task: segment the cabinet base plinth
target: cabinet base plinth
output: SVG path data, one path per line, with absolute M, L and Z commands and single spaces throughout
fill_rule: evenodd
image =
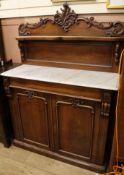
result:
M 93 163 L 89 163 L 87 162 L 74 159 L 73 159 L 69 157 L 64 156 L 48 150 L 43 149 L 39 147 L 37 147 L 33 145 L 31 145 L 27 143 L 19 141 L 15 139 L 14 138 L 13 143 L 16 146 L 27 150 L 30 151 L 40 154 L 41 154 L 48 157 L 53 158 L 57 160 L 62 161 L 65 163 L 66 163 L 77 166 L 83 168 L 87 169 L 88 170 L 94 171 L 98 173 L 102 173 L 105 172 L 106 168 L 105 166 L 101 166 Z

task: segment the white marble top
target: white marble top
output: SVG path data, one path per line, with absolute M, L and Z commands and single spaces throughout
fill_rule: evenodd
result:
M 51 67 L 40 66 L 23 64 L 23 65 L 17 67 L 7 71 L 1 74 L 3 76 L 18 78 L 26 79 L 31 80 L 35 80 L 45 82 L 49 82 L 62 84 L 78 86 L 85 87 L 99 88 L 100 89 L 113 90 L 117 91 L 118 89 L 118 74 L 116 73 L 103 72 L 95 71 L 80 70 L 74 69 L 61 68 Z

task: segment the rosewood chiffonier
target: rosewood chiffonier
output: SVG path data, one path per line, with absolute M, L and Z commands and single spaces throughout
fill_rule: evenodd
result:
M 81 17 L 74 12 L 66 3 L 63 8 L 55 14 L 53 18 L 40 19 L 39 23 L 30 24 L 28 23 L 19 25 L 19 35 L 17 38 L 19 44 L 21 55 L 22 65 L 3 73 L 4 87 L 9 100 L 14 135 L 13 144 L 20 147 L 63 161 L 98 172 L 104 172 L 107 168 L 111 151 L 115 119 L 115 110 L 118 85 L 118 67 L 120 54 L 123 48 L 124 30 L 124 24 L 119 22 L 98 22 L 92 17 Z

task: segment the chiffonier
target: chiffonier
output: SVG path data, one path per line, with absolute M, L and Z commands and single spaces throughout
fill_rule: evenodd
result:
M 119 22 L 98 22 L 92 17 L 81 17 L 74 12 L 67 4 L 64 4 L 62 9 L 56 13 L 54 17 L 42 19 L 37 23 L 32 24 L 28 23 L 19 25 L 19 35 L 17 38 L 21 54 L 22 65 L 21 65 L 2 74 L 4 81 L 5 92 L 8 97 L 11 111 L 11 115 L 14 135 L 13 144 L 20 147 L 69 163 L 92 170 L 102 172 L 106 170 L 111 151 L 115 118 L 115 110 L 118 87 L 118 67 L 120 54 L 123 48 L 124 30 L 124 24 Z

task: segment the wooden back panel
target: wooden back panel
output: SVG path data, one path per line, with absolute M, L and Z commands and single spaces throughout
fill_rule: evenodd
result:
M 124 24 L 117 22 L 111 23 L 106 23 L 96 22 L 93 17 L 87 18 L 79 18 L 77 14 L 69 8 L 68 4 L 64 4 L 61 14 L 58 10 L 53 19 L 47 19 L 49 18 L 41 19 L 38 23 L 32 24 L 21 24 L 19 27 L 19 33 L 20 37 L 16 38 L 19 40 L 19 45 L 21 50 L 22 62 L 26 63 L 39 64 L 43 65 L 52 66 L 72 68 L 83 69 L 104 71 L 111 72 L 117 72 L 119 60 L 120 53 L 123 47 L 123 43 L 122 42 L 124 38 Z

